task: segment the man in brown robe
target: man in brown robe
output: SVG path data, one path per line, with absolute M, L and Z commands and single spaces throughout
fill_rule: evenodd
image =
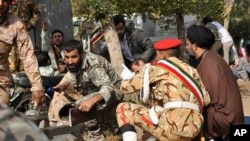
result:
M 221 56 L 217 53 L 209 49 L 215 41 L 214 36 L 211 31 L 203 27 L 194 25 L 189 28 L 187 32 L 186 47 L 190 54 L 194 55 L 195 58 L 198 64 L 197 69 L 204 84 L 210 95 L 211 99 L 211 104 L 207 107 L 206 107 L 204 112 L 205 118 L 205 130 L 208 136 L 206 137 L 211 137 L 217 140 L 227 140 L 230 128 L 230 125 L 243 124 L 244 122 L 244 118 L 242 102 L 240 93 L 238 85 L 234 76 L 229 66 Z

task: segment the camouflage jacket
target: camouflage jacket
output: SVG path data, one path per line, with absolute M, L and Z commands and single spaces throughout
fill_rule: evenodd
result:
M 79 78 L 77 89 L 79 90 L 82 95 L 97 94 L 101 94 L 104 99 L 106 103 L 110 100 L 112 94 L 116 94 L 118 99 L 120 96 L 120 100 L 122 98 L 122 94 L 120 90 L 121 78 L 116 72 L 115 70 L 108 61 L 104 58 L 98 55 L 88 52 L 89 53 L 85 53 L 84 58 L 82 62 L 81 72 L 80 75 L 75 74 L 77 73 L 73 73 L 67 72 L 69 73 L 65 75 L 67 81 L 71 83 L 72 84 L 77 84 L 77 78 Z
M 204 121 L 202 113 L 202 109 L 198 110 L 186 107 L 174 107 L 174 105 L 171 107 L 165 108 L 165 105 L 170 103 L 177 102 L 185 101 L 198 106 L 202 108 L 198 99 L 194 93 L 190 89 L 178 75 L 178 77 L 173 73 L 164 67 L 160 66 L 159 64 L 155 65 L 151 64 L 149 67 L 149 85 L 150 91 L 148 99 L 145 103 L 139 103 L 144 105 L 149 108 L 153 107 L 158 107 L 160 106 L 162 110 L 156 110 L 159 120 L 158 126 L 165 130 L 169 125 L 174 125 L 175 129 L 171 130 L 171 134 L 177 134 L 180 136 L 196 136 L 192 133 L 198 133 L 198 131 L 201 127 Z M 203 84 L 196 69 L 189 66 L 189 65 L 174 57 L 171 57 L 167 59 L 175 63 L 179 67 L 191 76 L 191 77 L 196 83 L 200 90 L 203 95 L 201 97 L 204 103 L 203 105 L 208 105 L 210 102 L 210 97 Z M 121 87 L 122 91 L 126 98 L 126 95 L 131 95 L 135 93 L 139 95 L 141 93 L 145 94 L 143 89 L 145 81 L 144 80 L 144 72 L 142 71 L 137 74 L 132 79 L 123 81 Z M 192 130 L 185 130 L 187 126 L 192 128 L 187 128 Z
M 183 81 L 170 71 L 157 65 L 152 65 L 150 66 L 149 73 L 149 79 L 150 89 L 149 100 L 145 103 L 140 102 L 148 107 L 153 107 L 151 106 L 157 105 L 163 107 L 165 103 L 173 101 L 187 101 L 200 105 L 199 101 L 198 100 L 195 96 L 190 93 L 192 93 L 188 86 L 185 85 Z M 176 64 L 189 74 L 190 72 L 190 76 L 196 81 L 202 92 L 203 93 L 204 105 L 208 105 L 210 102 L 210 98 L 204 86 L 196 69 L 195 69 L 191 67 L 187 64 L 174 57 L 171 57 L 167 60 L 170 60 Z M 121 89 L 125 96 L 126 95 L 132 95 L 136 94 L 139 98 L 139 94 L 142 89 L 143 85 L 143 72 L 139 72 L 139 73 L 135 75 L 135 77 L 129 80 L 124 80 L 121 85 Z
M 9 14 L 6 21 L 2 24 L 0 26 L 0 79 L 0 85 L 5 86 L 10 86 L 11 84 L 12 77 L 10 69 L 9 70 L 8 56 L 14 44 L 17 48 L 19 53 L 19 56 L 23 63 L 25 73 L 26 73 L 32 85 L 32 91 L 41 90 L 43 90 L 43 88 L 37 60 L 34 54 L 34 49 L 30 38 L 28 33 L 25 29 L 24 24 L 20 21 L 21 20 L 12 14 Z
M 37 22 L 39 18 L 39 10 L 35 5 L 33 0 L 16 0 L 14 3 L 13 1 L 11 5 L 10 6 L 10 10 L 9 8 L 10 13 L 12 13 L 20 18 L 21 18 L 21 20 L 25 23 L 23 24 L 31 23 L 34 27 Z

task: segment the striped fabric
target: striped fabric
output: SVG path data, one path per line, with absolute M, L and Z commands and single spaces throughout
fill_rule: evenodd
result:
M 176 75 L 178 77 L 187 85 L 197 98 L 200 104 L 201 110 L 202 110 L 204 105 L 203 98 L 203 93 L 198 85 L 192 78 L 189 74 L 188 74 L 182 69 L 172 62 L 168 60 L 161 60 L 156 63 L 156 64 L 165 68 Z
M 92 46 L 93 45 L 98 41 L 104 37 L 104 35 L 102 31 L 101 32 L 101 28 L 102 27 L 99 26 L 95 27 L 95 28 L 90 36 L 90 45 Z

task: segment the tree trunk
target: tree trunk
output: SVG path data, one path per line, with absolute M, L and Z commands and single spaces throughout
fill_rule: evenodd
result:
M 182 40 L 182 42 L 183 42 L 181 47 L 180 48 L 180 59 L 184 61 L 184 62 L 188 62 L 188 58 L 186 53 L 185 44 L 185 30 L 184 23 L 184 19 L 183 15 L 179 14 L 178 16 L 177 14 L 176 20 L 177 26 L 177 30 L 178 38 Z
M 234 0 L 224 0 L 225 5 L 224 8 L 225 10 L 223 16 L 225 17 L 224 20 L 224 26 L 227 30 L 229 27 L 230 14 L 231 12 L 234 4 Z
M 110 25 L 106 27 L 106 28 L 104 32 L 104 37 L 107 44 L 107 46 L 110 56 L 110 60 L 112 65 L 115 69 L 118 74 L 121 74 L 122 70 L 122 64 L 124 64 L 124 61 L 122 53 L 118 36 L 113 24 L 111 22 Z

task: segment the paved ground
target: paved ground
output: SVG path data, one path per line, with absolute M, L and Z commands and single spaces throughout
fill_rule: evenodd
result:
M 238 81 L 239 86 L 241 93 L 243 105 L 244 111 L 244 115 L 246 116 L 250 116 L 250 81 Z

